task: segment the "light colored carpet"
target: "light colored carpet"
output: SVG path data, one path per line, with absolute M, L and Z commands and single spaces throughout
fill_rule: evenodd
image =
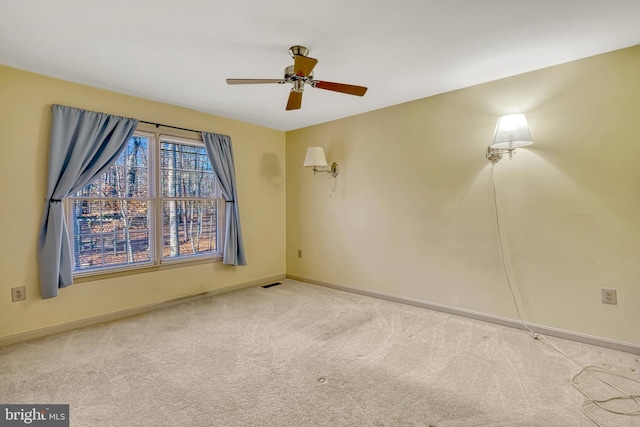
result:
M 568 382 L 579 368 L 547 345 L 517 330 L 432 311 L 288 280 L 284 284 L 266 289 L 257 287 L 215 296 L 104 325 L 69 332 L 0 349 L 0 403 L 70 403 L 71 426 L 571 426 L 593 426 L 580 410 L 584 398 Z M 632 354 L 551 338 L 559 347 L 585 365 L 596 365 L 640 380 L 640 359 Z M 587 406 L 587 411 L 604 426 L 640 426 L 640 417 L 623 417 Z M 582 383 L 596 395 L 610 392 L 587 378 Z

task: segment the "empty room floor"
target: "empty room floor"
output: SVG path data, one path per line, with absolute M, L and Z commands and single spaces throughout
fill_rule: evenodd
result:
M 287 279 L 276 287 L 254 287 L 200 299 L 122 320 L 0 348 L 0 404 L 69 404 L 71 426 L 534 426 L 595 426 L 580 410 L 586 398 L 569 383 L 581 367 L 556 351 L 550 344 L 519 330 Z M 640 394 L 640 356 L 555 338 L 548 339 L 581 364 L 601 367 L 607 380 L 629 393 Z M 603 426 L 640 426 L 640 417 L 610 414 L 592 405 L 585 405 L 585 412 Z M 583 373 L 575 381 L 597 400 L 621 394 Z M 640 410 L 632 400 L 613 403 L 618 411 Z M 610 374 L 622 374 L 635 380 L 624 380 Z

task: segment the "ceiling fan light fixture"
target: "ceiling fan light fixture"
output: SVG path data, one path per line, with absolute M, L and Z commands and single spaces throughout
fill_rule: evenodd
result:
M 293 89 L 291 90 L 298 92 L 303 92 L 304 88 L 304 80 L 297 80 L 293 81 Z

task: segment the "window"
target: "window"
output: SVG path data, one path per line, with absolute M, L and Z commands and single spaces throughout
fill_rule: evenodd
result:
M 117 160 L 103 175 L 66 200 L 74 274 L 79 275 L 141 267 L 208 257 L 220 257 L 222 248 L 218 231 L 224 206 L 218 182 L 202 142 L 194 139 L 140 132 L 134 134 Z
M 160 143 L 162 210 L 163 246 L 163 257 L 170 258 L 217 252 L 217 242 L 216 235 L 218 219 L 218 206 L 220 199 L 215 197 L 219 193 L 217 179 L 214 173 L 205 148 L 202 144 L 197 145 L 174 138 L 165 137 Z

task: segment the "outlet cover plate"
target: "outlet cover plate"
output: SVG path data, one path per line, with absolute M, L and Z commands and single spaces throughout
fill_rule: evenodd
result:
M 12 302 L 15 302 L 22 301 L 26 300 L 26 288 L 25 286 L 21 286 L 19 287 L 15 287 L 11 288 L 12 300 Z
M 603 288 L 601 290 L 601 302 L 607 304 L 617 304 L 617 290 L 615 289 Z

